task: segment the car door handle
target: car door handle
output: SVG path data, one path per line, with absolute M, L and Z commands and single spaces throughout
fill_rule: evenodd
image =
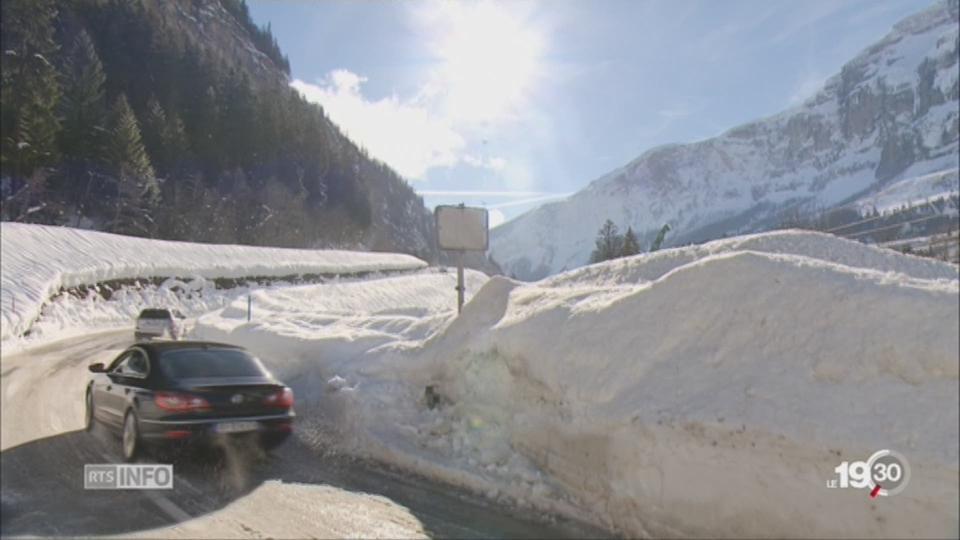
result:
M 124 391 L 125 394 L 129 394 L 130 393 L 130 389 L 129 388 L 125 388 Z
M 112 385 L 107 385 L 106 390 L 108 391 L 112 390 Z

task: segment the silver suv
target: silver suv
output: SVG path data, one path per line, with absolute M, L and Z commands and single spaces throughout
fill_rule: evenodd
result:
M 172 310 L 161 308 L 149 308 L 141 311 L 136 321 L 134 339 L 138 341 L 148 338 L 168 336 L 172 339 L 179 339 L 183 334 L 185 329 L 184 324 L 185 317 L 177 310 Z

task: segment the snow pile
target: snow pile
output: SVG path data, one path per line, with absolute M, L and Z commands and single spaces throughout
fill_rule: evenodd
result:
M 671 249 L 579 268 L 547 279 L 543 283 L 552 286 L 574 285 L 578 283 L 587 283 L 607 285 L 630 284 L 658 279 L 671 270 L 711 255 L 741 251 L 754 251 L 775 254 L 790 254 L 851 267 L 896 274 L 915 279 L 957 280 L 960 272 L 957 267 L 932 259 L 904 255 L 892 250 L 864 244 L 829 234 L 802 230 L 784 230 L 767 233 L 740 236 L 677 249 Z
M 192 337 L 238 344 L 255 351 L 274 374 L 294 388 L 299 412 L 298 434 L 305 438 L 328 442 L 334 434 L 342 449 L 362 448 L 365 442 L 362 427 L 370 424 L 365 407 L 375 402 L 367 396 L 374 388 L 365 386 L 372 381 L 364 372 L 382 349 L 414 348 L 436 332 L 456 314 L 456 274 L 442 269 L 432 269 L 415 274 L 256 291 L 253 295 L 252 321 L 246 321 L 246 298 L 238 298 L 223 309 L 200 317 L 193 328 Z M 488 279 L 483 273 L 465 270 L 465 298 L 469 299 Z M 406 376 L 401 374 L 395 384 L 406 389 Z M 395 388 L 384 393 L 386 398 L 397 397 Z
M 441 341 L 424 352 L 436 371 L 432 380 L 452 402 L 450 446 L 465 458 L 498 468 L 512 451 L 520 453 L 603 521 L 631 535 L 908 536 L 957 532 L 957 432 L 958 284 L 904 279 L 794 256 L 736 252 L 710 256 L 679 268 L 656 281 L 629 288 L 528 286 L 512 287 L 504 304 L 502 291 L 476 297 L 505 308 L 494 324 L 459 343 Z M 910 490 L 877 510 L 871 508 L 864 492 L 828 491 L 824 486 L 841 460 L 858 461 L 885 447 L 907 454 L 915 470 Z
M 434 269 L 413 274 L 361 280 L 258 290 L 251 294 L 253 306 L 252 321 L 247 321 L 247 297 L 236 299 L 224 309 L 199 318 L 195 334 L 210 339 L 228 339 L 266 350 L 280 350 L 288 356 L 307 357 L 324 356 L 323 368 L 335 368 L 342 364 L 348 364 L 356 357 L 385 344 L 400 345 L 411 342 L 416 343 L 435 333 L 456 311 L 456 273 Z M 465 270 L 465 282 L 467 299 L 486 282 L 487 277 L 481 272 Z M 280 368 L 289 373 L 293 368 L 287 365 Z M 305 367 L 313 370 L 316 364 Z
M 457 318 L 424 292 L 421 303 L 429 309 L 414 313 L 406 292 L 413 284 L 394 279 L 357 287 L 378 300 L 349 321 L 351 290 L 309 286 L 282 299 L 261 324 L 241 323 L 237 304 L 200 320 L 198 332 L 246 344 L 264 356 L 272 368 L 293 379 L 301 416 L 309 425 L 302 434 L 483 492 L 495 499 L 586 518 L 630 535 L 785 536 L 952 536 L 958 534 L 958 368 L 960 292 L 955 266 L 877 250 L 816 233 L 788 232 L 738 238 L 597 265 L 528 285 L 497 277 L 486 281 Z M 863 460 L 882 448 L 905 454 L 913 469 L 909 487 L 897 496 L 872 500 L 864 490 L 826 488 L 840 462 Z M 317 312 L 285 309 L 297 299 L 328 304 Z M 449 296 L 449 279 L 437 289 Z
M 3 223 L 0 229 L 2 252 L 0 299 L 0 341 L 23 334 L 39 316 L 43 304 L 63 287 L 90 285 L 116 279 L 170 277 L 187 278 L 208 278 L 276 277 L 309 274 L 350 274 L 418 269 L 427 266 L 423 261 L 408 255 L 324 250 L 303 250 L 227 245 L 201 244 L 144 239 L 69 228 L 9 223 Z

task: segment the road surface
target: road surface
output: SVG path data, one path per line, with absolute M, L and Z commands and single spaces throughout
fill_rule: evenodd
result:
M 183 538 L 352 537 L 565 537 L 576 538 L 606 536 L 605 532 L 584 525 L 518 513 L 472 497 L 457 490 L 341 456 L 331 456 L 322 449 L 295 437 L 268 456 L 192 454 L 174 460 L 174 490 L 92 491 L 83 490 L 83 465 L 89 463 L 120 463 L 119 442 L 102 429 L 83 432 L 83 393 L 88 377 L 86 366 L 96 361 L 108 362 L 130 343 L 131 331 L 86 335 L 3 357 L 0 363 L 0 385 L 2 389 L 2 421 L 0 425 L 0 535 L 91 536 L 104 535 Z

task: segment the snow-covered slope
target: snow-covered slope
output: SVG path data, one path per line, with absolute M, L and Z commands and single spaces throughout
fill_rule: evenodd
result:
M 783 230 L 774 232 L 740 236 L 677 249 L 669 249 L 638 257 L 629 257 L 587 266 L 560 274 L 542 281 L 547 286 L 574 286 L 581 284 L 610 286 L 627 285 L 656 280 L 673 270 L 709 256 L 746 251 L 800 256 L 854 268 L 868 269 L 901 276 L 910 279 L 939 280 L 958 280 L 960 273 L 957 267 L 937 260 L 904 255 L 891 250 L 866 245 L 829 234 L 802 230 Z
M 62 288 L 94 284 L 108 280 L 157 277 L 204 278 L 279 277 L 307 274 L 347 275 L 370 272 L 410 270 L 426 267 L 426 263 L 412 256 L 398 254 L 319 250 L 303 250 L 151 240 L 69 228 L 9 223 L 0 224 L 1 256 L 0 269 L 0 341 L 22 334 L 36 320 L 44 303 Z
M 364 283 L 361 304 L 354 304 L 352 287 L 310 286 L 259 301 L 271 311 L 261 322 L 246 323 L 241 302 L 199 320 L 199 335 L 246 344 L 295 386 L 301 418 L 317 419 L 300 433 L 354 453 L 364 454 L 477 490 L 517 506 L 559 511 L 613 527 L 628 536 L 955 537 L 960 529 L 956 509 L 960 503 L 958 454 L 960 338 L 960 286 L 955 265 L 898 254 L 817 233 L 792 231 L 735 238 L 590 266 L 527 285 L 499 277 L 470 279 L 472 297 L 458 318 L 444 303 L 453 276 L 435 274 L 436 294 L 416 289 L 431 284 L 395 277 Z M 864 460 L 879 449 L 893 449 L 907 457 L 913 471 L 908 487 L 898 495 L 871 500 L 865 490 L 826 488 L 841 461 Z M 363 315 L 356 325 L 323 314 L 345 310 Z M 306 309 L 314 300 L 318 299 L 321 313 L 309 316 Z
M 878 192 L 859 199 L 854 205 L 864 210 L 871 210 L 875 209 L 880 212 L 895 210 L 904 206 L 911 207 L 944 197 L 955 196 L 960 192 L 960 169 L 952 169 L 906 179 L 890 184 Z
M 456 273 L 430 270 L 412 274 L 316 285 L 306 285 L 260 290 L 252 294 L 256 308 L 254 321 L 246 321 L 246 299 L 240 299 L 221 310 L 200 318 L 196 332 L 209 339 L 237 339 L 230 336 L 246 336 L 242 344 L 270 349 L 275 337 L 280 337 L 277 349 L 286 353 L 309 354 L 322 350 L 329 359 L 321 366 L 311 366 L 320 371 L 353 361 L 355 357 L 381 345 L 420 341 L 435 333 L 452 315 L 456 307 Z M 470 298 L 487 280 L 487 275 L 473 270 L 465 270 L 466 299 Z M 291 366 L 283 366 L 283 372 L 290 370 Z M 313 373 L 316 378 L 324 373 Z
M 667 237 L 668 246 L 720 237 L 731 232 L 762 230 L 779 223 L 785 210 L 812 210 L 848 202 L 877 191 L 896 181 L 958 167 L 958 102 L 960 95 L 958 59 L 958 0 L 942 0 L 930 8 L 897 24 L 891 33 L 853 59 L 818 92 L 801 105 L 765 119 L 731 129 L 720 136 L 695 143 L 666 145 L 648 151 L 636 160 L 600 178 L 566 200 L 545 205 L 492 230 L 491 252 L 506 273 L 525 279 L 534 279 L 586 264 L 598 229 L 608 217 L 622 228 L 633 226 L 645 248 L 666 222 L 674 229 Z

